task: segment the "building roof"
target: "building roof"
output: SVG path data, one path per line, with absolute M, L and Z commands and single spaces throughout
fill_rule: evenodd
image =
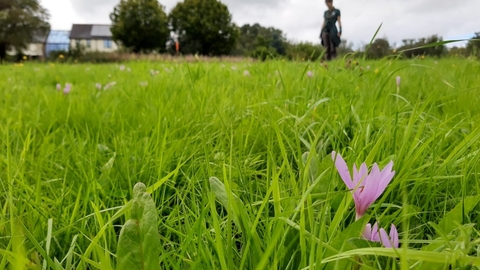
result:
M 70 42 L 69 35 L 70 37 L 70 31 L 60 30 L 51 30 L 49 36 L 48 34 L 47 43 L 50 44 L 69 44 Z
M 33 43 L 45 43 L 47 39 L 48 33 L 48 32 L 44 33 L 35 33 L 33 36 L 32 44 Z
M 110 29 L 111 25 L 91 24 L 73 24 L 70 34 L 69 38 L 72 39 L 96 39 L 94 38 L 103 39 L 111 39 L 112 35 Z
M 112 37 L 112 34 L 110 30 L 111 25 L 93 25 L 92 28 L 91 35 L 95 37 Z

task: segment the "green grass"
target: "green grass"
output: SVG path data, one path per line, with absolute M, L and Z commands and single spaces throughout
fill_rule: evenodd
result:
M 162 269 L 465 269 L 471 265 L 480 266 L 479 214 L 480 188 L 480 62 L 459 59 L 423 60 L 385 61 L 361 63 L 358 67 L 346 69 L 342 61 L 329 63 L 328 69 L 315 63 L 268 62 L 264 63 L 185 63 L 132 62 L 124 64 L 132 71 L 120 71 L 118 65 L 56 64 L 0 65 L 0 269 L 83 269 L 114 269 L 119 231 L 130 215 L 128 209 L 134 184 L 141 181 L 149 188 L 157 208 L 161 248 L 160 261 Z M 369 210 L 368 215 L 356 222 L 352 198 L 335 170 L 330 153 L 334 150 L 341 153 L 349 165 L 376 162 L 383 166 L 393 159 L 396 175 L 382 196 Z M 358 238 L 366 222 L 377 220 L 384 229 L 394 222 L 400 230 L 401 248 L 397 250 L 380 248 Z M 56 83 L 74 85 L 67 96 L 55 89 Z M 95 89 L 95 84 L 112 82 L 118 83 L 107 91 Z M 397 95 L 395 76 L 402 76 L 401 86 Z M 160 70 L 158 75 L 150 76 L 150 69 Z M 248 70 L 252 76 L 243 76 L 243 70 Z M 306 74 L 308 70 L 315 74 L 310 79 Z M 141 81 L 148 81 L 148 86 L 140 86 Z

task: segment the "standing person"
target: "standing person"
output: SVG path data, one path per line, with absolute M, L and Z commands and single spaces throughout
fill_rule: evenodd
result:
M 326 60 L 330 60 L 336 58 L 337 54 L 336 51 L 336 47 L 338 47 L 341 41 L 340 37 L 342 33 L 341 14 L 339 9 L 336 9 L 333 5 L 333 0 L 325 0 L 328 10 L 324 14 L 324 21 L 322 27 L 321 34 L 320 39 L 321 37 L 321 43 L 326 49 Z M 339 32 L 337 29 L 336 24 L 337 20 L 339 25 Z

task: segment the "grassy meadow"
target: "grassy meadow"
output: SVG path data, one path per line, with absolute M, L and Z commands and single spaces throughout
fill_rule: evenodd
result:
M 161 269 L 480 269 L 480 253 L 480 62 L 463 59 L 428 59 L 382 60 L 347 64 L 342 60 L 322 64 L 301 62 L 166 62 L 132 61 L 121 64 L 51 64 L 29 63 L 0 66 L 0 269 L 116 269 L 117 240 L 123 224 L 129 219 L 134 186 L 138 181 L 145 184 L 155 203 L 160 246 L 159 255 Z M 331 157 L 332 150 L 340 153 L 350 167 L 366 162 L 370 168 L 376 161 L 382 169 L 392 159 L 395 175 L 383 194 L 369 209 L 363 218 L 356 220 L 352 196 L 338 174 Z M 399 230 L 400 249 L 387 248 L 360 238 L 366 223 L 375 221 L 388 230 L 393 223 Z M 70 93 L 63 93 L 66 82 L 71 84 Z M 395 83 L 398 75 L 401 79 L 400 86 Z

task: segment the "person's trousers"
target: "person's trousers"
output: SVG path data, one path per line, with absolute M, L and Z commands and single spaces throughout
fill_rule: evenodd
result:
M 325 59 L 327 60 L 331 60 L 335 58 L 336 58 L 337 54 L 336 52 L 336 48 L 332 42 L 330 37 L 330 33 L 326 32 L 322 32 L 322 39 L 324 46 L 326 50 L 325 55 Z

